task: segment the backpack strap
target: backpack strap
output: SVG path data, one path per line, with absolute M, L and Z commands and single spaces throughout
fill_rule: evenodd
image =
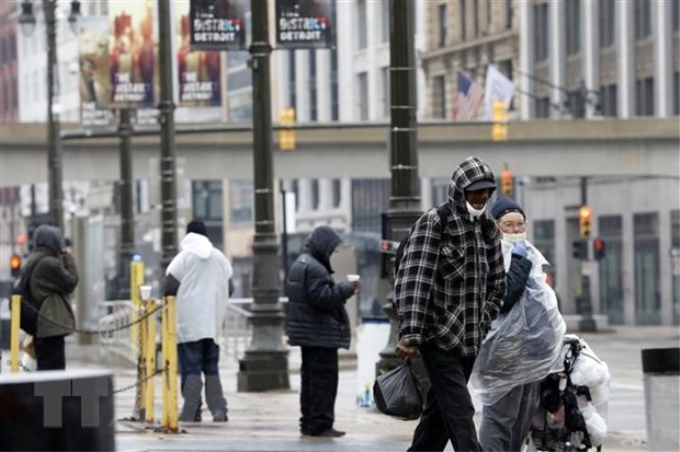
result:
M 34 271 L 37 267 L 40 262 L 47 256 L 41 253 L 31 264 L 32 265 L 26 267 L 19 282 L 14 288 L 12 292 L 13 295 L 20 295 L 23 297 L 25 293 L 32 298 L 32 295 L 30 289 L 30 280 Z

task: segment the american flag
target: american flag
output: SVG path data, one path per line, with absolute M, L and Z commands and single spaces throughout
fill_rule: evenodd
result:
M 455 101 L 454 120 L 459 121 L 468 121 L 476 118 L 481 104 L 484 97 L 484 92 L 479 85 L 472 80 L 466 73 L 458 72 L 457 95 Z

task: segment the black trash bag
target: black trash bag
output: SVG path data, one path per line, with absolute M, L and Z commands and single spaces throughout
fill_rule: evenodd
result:
M 423 408 L 423 404 L 418 379 L 409 364 L 405 363 L 379 376 L 374 383 L 373 390 L 374 400 L 378 410 L 384 414 L 406 420 L 413 420 L 419 418 Z

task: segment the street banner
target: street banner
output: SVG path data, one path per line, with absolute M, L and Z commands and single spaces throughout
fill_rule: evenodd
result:
M 287 49 L 322 48 L 329 48 L 333 47 L 332 36 L 332 28 L 336 25 L 331 22 L 332 0 L 276 0 L 276 23 L 277 47 Z
M 112 108 L 149 108 L 155 106 L 156 93 L 158 84 L 153 82 L 158 79 L 157 62 L 157 42 L 154 31 L 154 16 L 153 3 L 149 0 L 138 0 L 134 1 L 117 1 L 109 2 L 109 14 L 111 35 L 109 47 L 110 59 L 110 69 L 112 84 Z
M 514 94 L 514 83 L 498 70 L 495 65 L 489 63 L 487 70 L 486 83 L 484 101 L 484 118 L 491 122 L 493 115 L 493 105 L 495 101 L 502 101 L 505 105 L 508 111 Z
M 234 51 L 247 49 L 246 44 L 246 14 L 250 9 L 250 0 L 190 0 L 190 41 L 192 50 Z M 266 0 L 258 0 L 263 6 L 267 4 Z
M 109 33 L 108 18 L 88 16 L 78 18 L 78 35 L 79 81 L 81 120 L 82 127 L 109 127 L 112 123 L 112 114 L 109 110 L 112 92 L 109 59 Z
M 177 24 L 175 28 L 177 35 L 177 56 L 179 99 L 179 106 L 191 107 L 196 106 L 221 106 L 221 55 L 218 51 L 191 50 L 191 37 L 190 0 L 180 0 L 175 2 Z

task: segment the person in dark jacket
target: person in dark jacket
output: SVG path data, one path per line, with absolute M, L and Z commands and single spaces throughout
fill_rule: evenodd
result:
M 34 247 L 27 261 L 25 268 L 30 268 L 35 260 L 39 260 L 29 280 L 29 287 L 33 298 L 40 303 L 39 316 L 34 344 L 38 371 L 47 370 L 62 370 L 66 368 L 64 338 L 73 332 L 75 325 L 75 319 L 70 303 L 69 296 L 75 289 L 78 283 L 78 275 L 74 259 L 68 250 L 63 249 L 60 229 L 53 226 L 47 225 L 41 225 L 34 231 Z
M 431 209 L 414 224 L 396 275 L 395 288 L 395 302 L 400 321 L 400 339 L 395 353 L 406 361 L 420 353 L 430 378 L 431 387 L 427 395 L 426 405 L 413 437 L 412 451 L 443 451 L 449 439 L 456 451 L 481 451 L 473 418 L 475 410 L 467 385 L 479 347 L 489 328 L 499 311 L 505 291 L 505 272 L 498 228 L 486 209 L 488 200 L 496 187 L 494 174 L 488 165 L 475 157 L 469 157 L 454 169 L 449 189 L 449 196 L 444 225 L 436 209 Z
M 531 382 L 514 387 L 496 402 L 484 407 L 480 429 L 480 440 L 484 451 L 495 452 L 520 451 L 529 429 L 534 411 L 538 401 L 539 382 Z M 526 220 L 524 210 L 512 199 L 505 197 L 499 197 L 491 208 L 491 214 L 496 220 L 504 241 L 512 244 L 511 262 L 507 274 L 507 291 L 500 311 L 501 315 L 509 312 L 522 296 L 527 286 L 532 268 L 532 263 L 527 257 L 528 252 L 525 244 L 526 236 Z
M 331 277 L 332 272 L 330 257 L 341 242 L 340 235 L 328 226 L 318 226 L 307 239 L 305 253 L 299 256 L 293 264 L 286 280 L 285 291 L 289 300 L 286 323 L 286 328 L 290 346 L 301 346 L 302 355 L 300 404 L 301 408 L 300 428 L 302 435 L 330 437 L 340 437 L 345 433 L 334 428 L 334 407 L 338 385 L 338 348 L 349 349 L 351 333 L 348 315 L 344 304 L 358 289 L 358 282 L 341 282 L 336 284 Z

